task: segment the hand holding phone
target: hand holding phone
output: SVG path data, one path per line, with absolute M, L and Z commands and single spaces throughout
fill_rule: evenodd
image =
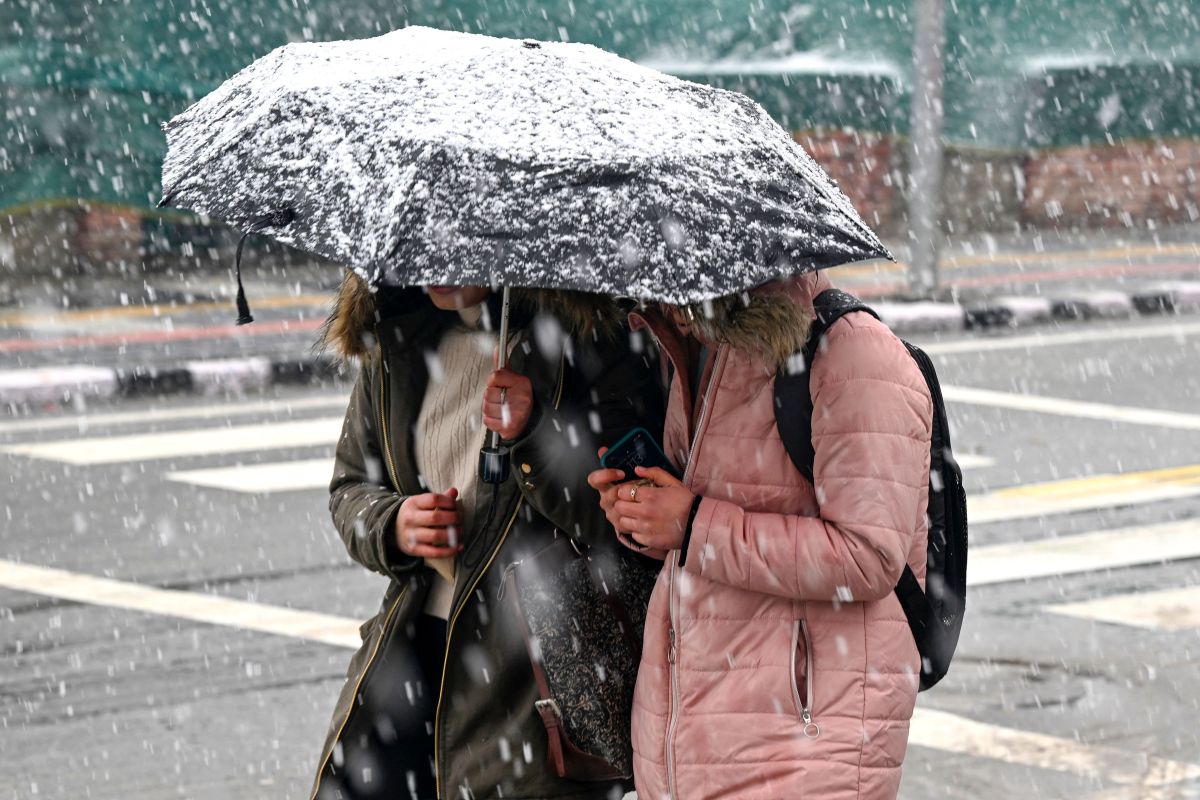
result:
M 624 481 L 633 481 L 639 479 L 634 470 L 639 466 L 650 468 L 659 467 L 678 477 L 674 467 L 649 432 L 639 427 L 631 430 L 603 454 L 600 459 L 601 465 L 606 468 L 623 470 L 624 474 Z

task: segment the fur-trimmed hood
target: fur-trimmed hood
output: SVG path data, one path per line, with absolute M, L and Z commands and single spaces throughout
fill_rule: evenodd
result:
M 540 313 L 549 314 L 556 318 L 566 332 L 577 336 L 612 336 L 620 331 L 625 316 L 615 301 L 605 296 L 578 292 L 529 289 L 513 289 L 512 300 L 514 316 L 527 318 Z M 372 290 L 355 272 L 347 271 L 336 298 L 333 310 L 322 329 L 318 346 L 323 349 L 331 349 L 344 358 L 361 357 L 371 354 L 377 324 L 387 313 L 381 314 L 381 292 Z M 432 302 L 412 289 L 409 297 L 432 308 Z
M 692 320 L 692 326 L 700 339 L 715 344 L 726 344 L 736 349 L 757 355 L 772 369 L 783 369 L 793 355 L 802 350 L 807 341 L 814 315 L 812 301 L 815 295 L 830 285 L 821 273 L 809 273 L 799 277 L 766 285 L 738 295 L 724 296 L 685 307 Z M 675 328 L 668 323 L 663 308 L 651 305 L 635 313 L 634 328 L 639 327 L 638 319 L 660 331 Z

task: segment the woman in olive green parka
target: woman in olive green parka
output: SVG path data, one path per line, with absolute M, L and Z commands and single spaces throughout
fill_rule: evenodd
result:
M 581 783 L 560 778 L 547 766 L 546 733 L 533 705 L 538 696 L 525 645 L 511 607 L 497 599 L 504 568 L 563 533 L 591 546 L 619 548 L 588 480 L 598 446 L 612 444 L 631 428 L 662 429 L 661 389 L 645 353 L 633 353 L 621 313 L 610 299 L 576 293 L 515 291 L 509 343 L 511 373 L 526 378 L 533 398 L 524 429 L 507 441 L 513 459 L 510 478 L 496 488 L 476 486 L 468 510 L 447 486 L 429 486 L 418 468 L 418 451 L 429 462 L 432 432 L 420 429 L 428 414 L 427 393 L 444 379 L 438 344 L 467 317 L 435 307 L 430 294 L 420 289 L 370 291 L 358 277 L 348 275 L 325 333 L 325 342 L 362 362 L 337 449 L 329 502 L 334 523 L 354 561 L 391 579 L 378 614 L 362 626 L 363 645 L 353 658 L 326 738 L 312 795 L 321 798 L 577 798 L 581 800 L 620 797 L 622 787 L 612 783 Z M 436 542 L 398 537 L 398 516 L 407 497 L 436 494 L 470 526 L 443 528 Z M 483 326 L 498 313 L 497 297 L 489 296 L 481 306 Z M 470 434 L 473 450 L 484 444 L 485 430 Z M 410 553 L 450 554 L 450 558 L 423 558 Z M 446 622 L 429 614 L 438 605 Z

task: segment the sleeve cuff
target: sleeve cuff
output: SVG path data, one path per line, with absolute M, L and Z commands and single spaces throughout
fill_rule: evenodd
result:
M 686 557 L 692 534 L 693 525 L 704 497 L 696 494 L 692 503 L 683 539 L 679 551 L 678 565 L 681 567 L 685 566 Z

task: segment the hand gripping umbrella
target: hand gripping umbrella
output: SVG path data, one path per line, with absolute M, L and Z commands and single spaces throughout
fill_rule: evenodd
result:
M 744 95 L 682 81 L 587 45 L 522 41 L 412 27 L 369 39 L 282 46 L 244 69 L 164 126 L 169 146 L 163 170 L 164 204 L 190 209 L 347 265 L 372 285 L 492 285 L 583 291 L 687 305 L 819 268 L 890 255 L 830 179 L 763 109 Z M 239 322 L 250 314 L 239 291 Z

